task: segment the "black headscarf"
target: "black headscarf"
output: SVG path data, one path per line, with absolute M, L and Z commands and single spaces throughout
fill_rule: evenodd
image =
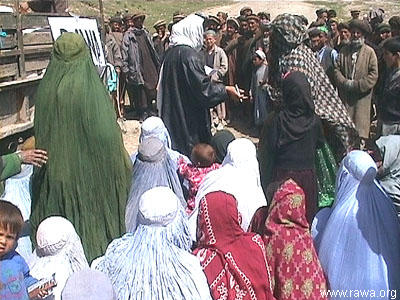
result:
M 282 82 L 283 107 L 278 116 L 278 121 L 280 125 L 280 130 L 278 144 L 280 146 L 284 145 L 290 142 L 302 139 L 309 130 L 312 129 L 316 121 L 316 117 L 314 109 L 314 105 L 311 93 L 311 87 L 304 73 L 296 71 L 295 72 L 289 73 Z
M 227 148 L 230 142 L 231 142 L 236 139 L 235 138 L 233 134 L 228 130 L 221 130 L 216 133 L 212 138 L 210 142 L 211 146 L 212 145 L 216 152 L 216 162 L 221 164 L 225 157 L 227 152 Z

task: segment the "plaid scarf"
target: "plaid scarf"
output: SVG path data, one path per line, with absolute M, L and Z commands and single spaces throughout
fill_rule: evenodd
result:
M 301 44 L 287 55 L 279 59 L 279 64 L 280 74 L 285 74 L 288 72 L 299 71 L 305 74 L 310 84 L 313 98 L 315 105 L 315 111 L 320 117 L 335 125 L 340 124 L 348 128 L 354 128 L 354 124 L 349 115 L 345 106 L 339 97 L 336 90 L 334 89 L 320 63 L 310 48 L 303 44 Z
M 341 100 L 315 55 L 309 47 L 305 45 L 307 38 L 306 28 L 298 16 L 287 14 L 283 14 L 278 16 L 272 23 L 273 32 L 271 38 L 271 44 L 270 81 L 269 92 L 272 99 L 278 101 L 282 99 L 281 82 L 282 77 L 289 72 L 299 71 L 305 74 L 311 87 L 312 96 L 315 106 L 315 112 L 321 119 L 325 120 L 333 126 L 337 135 L 339 136 L 345 148 L 349 148 L 350 142 L 350 134 L 355 133 L 354 124 Z

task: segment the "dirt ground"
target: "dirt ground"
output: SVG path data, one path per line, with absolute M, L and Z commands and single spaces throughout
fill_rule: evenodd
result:
M 139 144 L 140 129 L 140 125 L 139 121 L 135 120 L 126 120 L 121 127 L 125 129 L 125 133 L 123 130 L 123 138 L 125 147 L 129 154 L 136 152 Z M 258 143 L 258 138 L 254 137 L 254 134 L 249 134 L 247 130 L 241 129 L 246 127 L 241 124 L 236 124 L 233 126 L 228 126 L 225 128 L 229 130 L 237 137 L 245 137 L 251 139 L 254 143 Z
M 235 3 L 229 5 L 213 8 L 205 11 L 206 13 L 211 14 L 216 14 L 220 11 L 228 12 L 228 16 L 235 16 L 239 15 L 240 9 L 244 6 L 250 6 L 256 14 L 261 11 L 266 11 L 270 13 L 273 20 L 278 14 L 284 13 L 301 14 L 305 16 L 310 20 L 315 19 L 315 5 L 307 3 L 301 0 L 265 0 L 263 1 L 238 1 Z

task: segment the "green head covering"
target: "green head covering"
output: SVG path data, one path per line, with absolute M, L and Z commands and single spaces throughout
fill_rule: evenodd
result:
M 54 45 L 53 55 L 58 59 L 65 62 L 69 62 L 83 56 L 87 53 L 89 53 L 89 51 L 84 40 L 80 35 L 73 33 L 66 32 L 61 35 L 56 41 Z
M 82 37 L 74 33 L 63 33 L 55 43 L 52 57 L 44 77 L 40 83 L 35 96 L 35 118 L 34 122 L 36 145 L 39 149 L 45 149 L 48 153 L 48 161 L 46 165 L 34 171 L 32 185 L 32 198 L 33 202 L 31 221 L 34 230 L 44 218 L 53 215 L 64 216 L 73 223 L 82 240 L 85 252 L 89 261 L 104 254 L 109 241 L 124 234 L 124 212 L 131 179 L 131 163 L 124 148 L 121 134 L 109 94 L 100 79 L 91 57 L 89 50 Z
M 329 32 L 328 28 L 325 26 L 320 26 L 319 25 L 318 30 L 323 33 L 328 34 Z

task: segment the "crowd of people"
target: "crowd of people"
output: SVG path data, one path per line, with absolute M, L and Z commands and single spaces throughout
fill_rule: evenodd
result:
M 221 12 L 216 16 L 174 14 L 171 24 L 162 20 L 153 25 L 157 33 L 151 36 L 144 26 L 145 14 L 111 17 L 105 45 L 108 62 L 115 67 L 120 81 L 117 91 L 110 93 L 100 78 L 84 39 L 76 33 L 64 33 L 55 41 L 52 57 L 35 96 L 35 135 L 16 153 L 0 156 L 0 179 L 5 183 L 0 209 L 0 299 L 197 299 L 224 300 L 255 299 L 300 300 L 373 298 L 397 299 L 400 291 L 400 110 L 398 103 L 400 90 L 400 16 L 392 16 L 386 25 L 383 9 L 372 10 L 361 20 L 359 11 L 352 11 L 350 22 L 339 22 L 334 11 L 319 8 L 316 20 L 310 24 L 303 15 L 281 14 L 272 20 L 267 12 L 254 13 L 250 7 L 244 7 L 237 18 Z M 126 153 L 117 119 L 124 115 L 125 91 L 141 123 L 138 151 Z M 225 126 L 235 118 L 256 129 L 260 139 L 257 146 L 248 138 L 236 138 Z

